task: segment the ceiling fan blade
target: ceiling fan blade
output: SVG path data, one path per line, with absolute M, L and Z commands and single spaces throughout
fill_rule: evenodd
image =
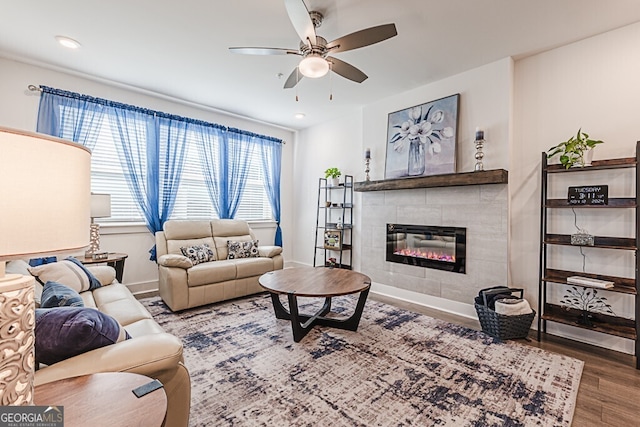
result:
M 314 26 L 308 10 L 303 0 L 285 0 L 284 3 L 291 22 L 302 41 L 307 43 L 307 38 L 313 46 L 316 44 L 316 35 Z
M 330 69 L 343 77 L 358 83 L 361 83 L 369 77 L 367 75 L 357 68 L 343 61 L 337 59 L 333 57 L 328 57 L 326 59 L 332 64 Z
M 298 71 L 298 67 L 296 67 L 291 74 L 290 74 L 285 83 L 284 88 L 285 89 L 293 88 L 304 76 Z
M 229 50 L 233 53 L 241 54 L 258 55 L 284 55 L 291 54 L 300 55 L 300 52 L 296 50 L 281 48 L 275 48 L 253 47 L 230 47 Z
M 337 39 L 331 42 L 326 45 L 327 49 L 332 53 L 347 51 L 363 47 L 380 42 L 393 37 L 397 35 L 395 24 L 387 24 L 373 27 L 372 27 L 352 33 Z

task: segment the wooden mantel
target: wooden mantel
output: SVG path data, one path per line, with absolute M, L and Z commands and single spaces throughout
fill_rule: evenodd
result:
M 354 191 L 361 192 L 392 190 L 424 188 L 441 187 L 494 184 L 504 184 L 508 183 L 508 171 L 503 169 L 447 174 L 406 178 L 356 182 L 354 184 Z

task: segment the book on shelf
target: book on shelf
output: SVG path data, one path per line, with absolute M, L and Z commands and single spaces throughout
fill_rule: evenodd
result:
M 588 287 L 607 289 L 614 287 L 614 282 L 579 276 L 571 276 L 567 278 L 567 284 L 573 284 L 581 286 Z

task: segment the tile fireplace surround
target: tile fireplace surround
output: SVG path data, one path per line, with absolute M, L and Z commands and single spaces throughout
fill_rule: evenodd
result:
M 507 284 L 508 228 L 508 187 L 506 183 L 493 184 L 426 188 L 392 189 L 381 191 L 362 190 L 361 213 L 361 244 L 362 248 L 361 271 L 376 283 L 472 305 L 473 299 L 481 288 Z M 461 274 L 415 266 L 386 262 L 386 223 L 412 224 L 454 227 L 465 227 L 467 231 L 467 249 L 466 274 Z

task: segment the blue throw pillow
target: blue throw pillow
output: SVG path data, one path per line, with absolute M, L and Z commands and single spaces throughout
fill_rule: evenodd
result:
M 83 301 L 80 295 L 74 290 L 62 284 L 51 281 L 45 283 L 42 293 L 40 308 L 49 308 L 69 306 L 78 307 L 84 307 Z
M 130 338 L 129 334 L 124 330 L 114 318 L 93 308 L 81 307 L 58 307 L 60 308 L 36 309 L 35 336 L 35 348 L 36 362 L 50 365 L 80 354 L 125 340 Z

